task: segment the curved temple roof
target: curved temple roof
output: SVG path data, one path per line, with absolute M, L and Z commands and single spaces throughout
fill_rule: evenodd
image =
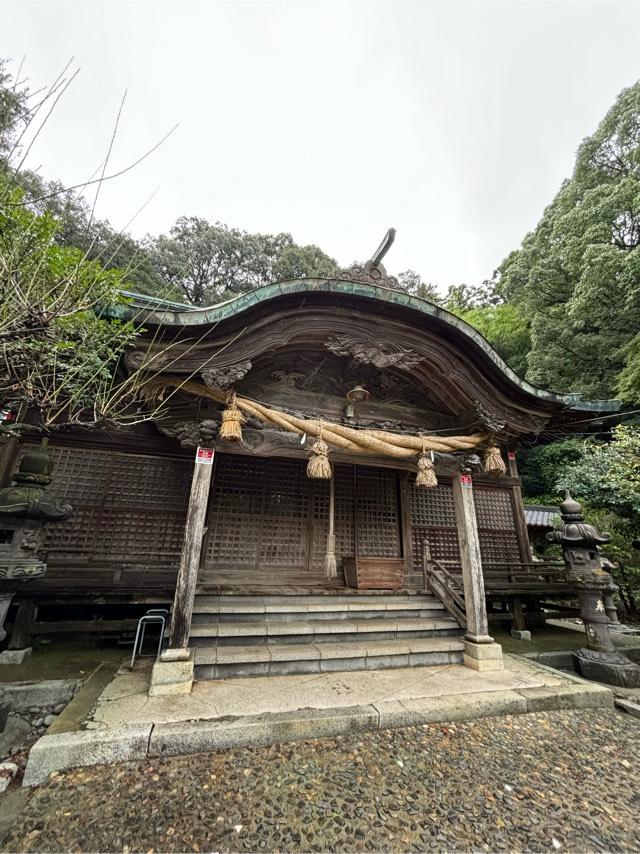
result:
M 340 279 L 315 279 L 309 278 L 281 282 L 259 287 L 217 304 L 201 308 L 135 293 L 123 292 L 131 300 L 130 305 L 118 310 L 117 314 L 140 318 L 141 313 L 145 323 L 165 328 L 192 328 L 213 325 L 238 316 L 255 307 L 284 296 L 311 294 L 316 296 L 322 294 L 361 298 L 390 306 L 395 306 L 416 312 L 423 318 L 431 318 L 466 339 L 481 351 L 505 377 L 519 389 L 543 402 L 568 409 L 589 412 L 617 412 L 622 402 L 615 400 L 583 400 L 578 393 L 557 393 L 538 388 L 521 378 L 513 371 L 479 332 L 463 320 L 440 306 L 401 291 L 377 285 Z

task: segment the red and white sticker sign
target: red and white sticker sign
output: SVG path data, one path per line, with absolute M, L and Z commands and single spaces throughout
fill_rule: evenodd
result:
M 196 464 L 213 465 L 215 450 L 216 449 L 203 447 L 198 447 L 196 454 Z
M 472 485 L 472 480 L 471 475 L 467 474 L 461 474 L 460 481 L 462 486 L 469 487 L 473 486 Z
M 516 455 L 514 451 L 509 451 L 508 454 L 508 459 L 512 461 L 513 461 L 516 459 Z

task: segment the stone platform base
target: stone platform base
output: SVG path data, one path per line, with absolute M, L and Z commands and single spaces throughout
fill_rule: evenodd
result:
M 572 653 L 574 668 L 584 678 L 626 688 L 640 688 L 640 666 L 632 661 L 625 654 L 618 652 L 598 652 L 584 647 Z
M 292 741 L 430 723 L 473 720 L 487 716 L 565 709 L 613 708 L 613 693 L 610 689 L 533 663 L 521 657 L 506 655 L 501 671 L 486 674 L 460 665 L 446 665 L 434 672 L 434 667 L 410 667 L 393 669 L 299 675 L 196 682 L 190 695 L 147 697 L 149 670 L 123 671 L 104 689 L 89 717 L 78 731 L 44 735 L 31 749 L 24 786 L 42 784 L 51 772 L 65 768 Z
M 0 653 L 0 665 L 19 665 L 23 663 L 26 658 L 30 656 L 32 652 L 32 647 L 13 650 L 5 650 Z

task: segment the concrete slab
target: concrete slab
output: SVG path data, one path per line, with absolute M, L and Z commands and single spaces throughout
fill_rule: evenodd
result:
M 70 701 L 80 684 L 79 680 L 42 680 L 37 682 L 17 682 L 3 683 L 3 686 L 10 696 L 13 710 L 18 711 L 36 706 L 54 706 Z

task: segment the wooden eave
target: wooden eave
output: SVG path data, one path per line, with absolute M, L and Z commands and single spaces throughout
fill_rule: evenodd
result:
M 173 341 L 178 349 L 189 341 L 188 350 L 169 370 L 184 373 L 196 371 L 203 363 L 225 364 L 273 349 L 322 347 L 328 336 L 340 333 L 370 334 L 373 338 L 420 352 L 425 362 L 411 371 L 411 377 L 438 395 L 448 406 L 447 395 L 481 404 L 484 409 L 494 410 L 504 421 L 506 434 L 514 437 L 540 433 L 550 423 L 571 429 L 571 422 L 618 411 L 621 405 L 617 400 L 583 401 L 579 394 L 560 394 L 538 388 L 516 375 L 480 333 L 457 316 L 435 304 L 397 290 L 371 284 L 334 279 L 300 279 L 263 286 L 208 308 L 196 308 L 133 294 L 129 305 L 118 308 L 118 313 L 141 322 L 150 333 L 146 337 L 152 350 L 161 342 Z

